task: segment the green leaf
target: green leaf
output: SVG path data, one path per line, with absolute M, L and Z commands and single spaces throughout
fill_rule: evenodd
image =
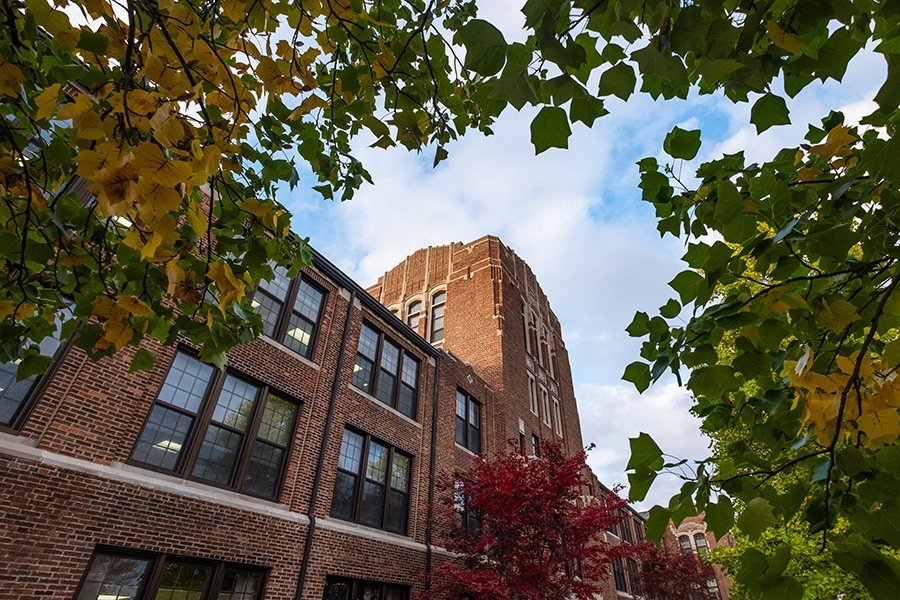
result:
M 663 146 L 666 153 L 677 159 L 692 160 L 696 155 L 701 145 L 700 134 L 700 130 L 684 130 L 676 126 L 666 137 Z
M 591 127 L 597 118 L 607 115 L 609 112 L 605 107 L 602 100 L 589 96 L 573 98 L 570 105 L 569 113 L 570 119 L 573 123 L 577 121 L 582 123 L 588 127 Z
M 129 367 L 128 372 L 132 373 L 138 371 L 149 371 L 156 365 L 157 355 L 153 352 L 142 347 L 138 349 L 133 358 Z
M 686 270 L 678 274 L 673 280 L 669 282 L 669 286 L 671 287 L 679 294 L 682 304 L 687 304 L 698 297 L 701 286 L 705 286 L 705 279 L 695 271 L 691 270 Z
M 709 530 L 713 532 L 717 539 L 721 538 L 731 530 L 735 522 L 734 513 L 734 507 L 732 501 L 726 496 L 719 496 L 717 503 L 709 503 L 706 508 L 705 519 Z
M 773 526 L 777 522 L 771 504 L 763 498 L 757 497 L 750 501 L 746 506 L 737 521 L 738 528 L 752 539 L 757 539 L 766 528 Z
M 804 586 L 794 578 L 789 576 L 782 576 L 777 578 L 773 584 L 768 586 L 763 586 L 763 597 L 767 600 L 801 600 L 804 593 Z
M 739 382 L 732 367 L 727 365 L 711 365 L 698 368 L 693 370 L 688 383 L 688 387 L 697 395 L 713 399 L 717 399 L 722 397 L 726 391 L 733 389 L 739 385 Z
M 571 134 L 569 123 L 564 109 L 556 107 L 543 107 L 531 123 L 531 139 L 537 155 L 550 148 L 568 148 L 568 139 Z
M 789 111 L 783 98 L 770 94 L 765 94 L 758 99 L 754 104 L 751 110 L 751 121 L 756 127 L 757 133 L 761 133 L 773 126 L 780 125 L 790 124 Z
M 639 392 L 645 391 L 649 386 L 651 377 L 648 363 L 636 361 L 629 364 L 626 368 L 622 376 L 623 380 L 633 383 L 636 388 Z
M 16 372 L 16 381 L 21 381 L 30 377 L 41 375 L 46 372 L 52 361 L 51 357 L 42 355 L 36 350 L 26 354 L 19 363 Z
M 465 67 L 483 76 L 493 76 L 501 70 L 506 60 L 507 45 L 502 33 L 493 25 L 485 20 L 473 19 L 461 28 L 458 33 L 459 39 L 466 49 L 466 55 L 464 63 Z
M 107 36 L 99 33 L 92 32 L 82 28 L 77 46 L 78 48 L 97 55 L 104 55 L 108 49 L 110 41 Z
M 670 520 L 670 513 L 665 507 L 659 506 L 654 506 L 649 510 L 649 514 L 645 525 L 646 537 L 651 540 L 656 542 L 660 541 Z
M 600 77 L 599 88 L 601 95 L 613 95 L 627 101 L 633 92 L 636 84 L 636 76 L 632 67 L 625 62 L 620 62 L 603 72 Z
M 633 473 L 628 473 L 627 477 L 629 483 L 628 500 L 632 502 L 642 501 L 646 496 L 650 487 L 657 476 L 656 472 L 641 469 Z
M 631 454 L 629 461 L 626 467 L 627 470 L 644 468 L 655 470 L 663 465 L 662 451 L 649 434 L 641 432 L 638 437 L 629 439 Z
M 832 555 L 834 562 L 844 569 L 856 574 L 874 600 L 895 600 L 897 591 L 900 587 L 900 562 L 893 558 L 882 553 L 858 534 L 851 534 L 846 539 L 835 543 Z
M 626 329 L 626 332 L 632 337 L 639 337 L 647 335 L 650 330 L 649 325 L 650 321 L 649 316 L 646 312 L 637 311 L 632 321 Z
M 680 313 L 682 308 L 680 304 L 677 300 L 673 299 L 669 299 L 667 303 L 660 308 L 660 314 L 664 317 L 670 319 L 677 317 Z

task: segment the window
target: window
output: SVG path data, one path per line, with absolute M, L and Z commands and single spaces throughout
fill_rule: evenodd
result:
M 552 379 L 558 380 L 559 370 L 558 363 L 557 354 L 555 350 L 551 349 L 550 358 L 550 374 Z
M 627 582 L 623 558 L 619 557 L 613 560 L 613 569 L 616 591 L 627 592 Z
M 332 577 L 327 577 L 326 582 L 324 600 L 409 600 L 409 588 L 405 586 Z
M 696 547 L 699 556 L 704 557 L 708 554 L 708 547 L 705 535 L 703 532 L 698 532 L 694 534 L 694 543 Z
M 536 383 L 534 377 L 528 374 L 529 398 L 530 410 L 534 415 L 538 415 L 538 403 L 536 387 Z
M 692 548 L 689 536 L 685 535 L 679 535 L 678 540 L 682 554 L 686 555 L 692 553 Z
M 631 520 L 629 516 L 625 516 L 619 523 L 618 530 L 618 536 L 624 541 L 630 543 L 633 541 L 633 537 L 631 527 Z
M 325 293 L 317 286 L 301 276 L 291 280 L 287 275 L 287 270 L 282 267 L 275 267 L 272 281 L 261 281 L 252 301 L 253 306 L 264 322 L 263 333 L 306 358 L 311 358 L 324 301 Z
M 633 595 L 641 595 L 642 592 L 641 588 L 637 562 L 633 558 L 628 558 L 626 561 L 628 577 L 630 588 L 630 593 Z
M 178 352 L 132 453 L 132 460 L 144 465 L 265 498 L 275 499 L 280 488 L 298 409 L 298 404 L 272 393 L 267 387 L 249 382 L 230 373 L 223 373 L 184 352 Z
M 407 532 L 411 457 L 371 437 L 345 428 L 340 451 L 331 510 L 332 516 L 403 534 Z
M 455 520 L 457 528 L 465 528 L 468 533 L 472 535 L 477 535 L 481 530 L 481 518 L 470 509 L 468 496 L 465 493 L 463 480 L 454 480 L 453 499 L 453 506 L 455 513 Z
M 456 432 L 455 439 L 458 444 L 476 453 L 480 453 L 481 447 L 481 404 L 461 389 L 457 389 L 456 398 Z
M 710 600 L 720 600 L 721 596 L 719 592 L 719 588 L 715 577 L 710 577 L 706 583 L 708 589 L 708 593 Z
M 531 438 L 532 446 L 532 455 L 536 457 L 540 457 L 541 453 L 540 452 L 540 439 L 536 434 L 532 434 Z
M 363 323 L 360 334 L 357 354 L 353 374 L 352 383 L 355 387 L 372 395 L 382 402 L 411 418 L 415 418 L 417 405 L 419 361 L 367 323 Z
M 446 295 L 446 292 L 439 292 L 432 297 L 431 306 L 431 326 L 430 343 L 436 343 L 444 340 L 444 322 Z
M 262 599 L 265 575 L 262 570 L 222 563 L 191 560 L 158 555 L 101 550 L 94 553 L 80 588 L 76 600 L 251 600 Z
M 553 408 L 555 424 L 555 431 L 558 436 L 562 437 L 563 435 L 562 419 L 561 416 L 560 401 L 554 397 L 553 404 Z
M 418 331 L 422 309 L 422 301 L 415 301 L 407 306 L 407 325 L 415 331 Z
M 550 427 L 551 425 L 550 407 L 549 396 L 547 389 L 541 385 L 540 390 L 542 407 L 543 415 L 543 421 L 546 426 Z
M 533 356 L 537 355 L 538 345 L 537 347 L 536 319 L 535 315 L 531 312 L 528 327 L 528 341 L 527 348 L 529 353 Z

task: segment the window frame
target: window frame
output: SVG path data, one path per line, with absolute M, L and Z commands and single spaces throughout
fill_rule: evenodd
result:
M 359 465 L 359 470 L 355 473 L 341 467 L 339 458 L 335 471 L 335 483 L 333 487 L 331 504 L 329 515 L 334 518 L 405 536 L 409 535 L 410 504 L 412 493 L 414 456 L 376 437 L 350 426 L 345 426 L 341 438 L 342 446 L 344 437 L 348 431 L 363 438 L 363 444 L 360 452 Z M 367 480 L 366 475 L 369 463 L 369 451 L 372 441 L 388 449 L 388 458 L 385 469 L 385 480 L 380 484 L 383 488 L 382 507 L 380 525 L 374 525 L 361 522 L 365 484 Z M 392 491 L 397 491 L 391 484 L 394 462 L 394 458 L 398 454 L 407 458 L 408 464 L 406 498 L 406 512 L 403 522 L 402 532 L 388 527 L 389 496 Z M 355 478 L 351 514 L 349 518 L 335 513 L 335 493 L 337 489 L 337 475 L 340 471 Z
M 150 600 L 158 593 L 165 567 L 168 563 L 187 563 L 211 568 L 210 573 L 205 581 L 201 600 L 215 600 L 222 591 L 222 585 L 226 569 L 232 569 L 258 573 L 262 577 L 257 600 L 261 600 L 266 597 L 269 569 L 262 566 L 237 563 L 229 561 L 218 561 L 175 554 L 161 553 L 103 545 L 98 545 L 94 549 L 83 571 L 74 595 L 73 599 L 78 600 L 87 582 L 88 577 L 98 555 L 110 555 L 118 557 L 146 560 L 148 564 L 137 592 L 132 600 Z
M 532 452 L 531 456 L 540 458 L 541 454 L 540 447 L 541 441 L 538 435 L 534 433 L 531 434 Z
M 559 399 L 554 397 L 552 401 L 553 418 L 555 422 L 554 427 L 554 431 L 559 437 L 563 437 L 563 428 L 561 410 L 561 403 Z
M 432 293 L 429 309 L 429 342 L 433 344 L 441 343 L 445 340 L 445 336 L 446 298 L 447 300 L 446 290 L 437 290 Z M 435 328 L 437 320 L 435 313 L 438 309 L 442 310 L 439 316 L 441 322 L 440 330 Z M 437 339 L 437 333 L 441 335 Z
M 298 275 L 291 279 L 286 296 L 282 298 L 276 298 L 274 294 L 262 288 L 261 282 L 257 284 L 250 301 L 256 300 L 258 294 L 265 296 L 277 303 L 282 304 L 275 322 L 275 327 L 272 336 L 263 334 L 287 349 L 312 362 L 314 354 L 319 331 L 327 302 L 329 293 L 325 287 L 301 271 Z M 312 331 L 307 348 L 307 353 L 305 354 L 287 345 L 285 341 L 292 316 L 296 313 L 300 319 L 309 322 L 307 317 L 297 312 L 294 307 L 298 294 L 304 282 L 323 295 L 316 318 L 312 325 Z M 254 307 L 254 312 L 258 313 Z
M 357 348 L 354 359 L 354 370 L 351 376 L 351 385 L 356 389 L 370 396 L 386 406 L 413 420 L 418 421 L 420 382 L 422 374 L 422 359 L 414 353 L 409 351 L 401 344 L 396 342 L 367 320 L 363 320 L 357 343 Z M 367 390 L 355 384 L 356 370 L 360 357 L 367 362 L 371 359 L 360 353 L 359 346 L 365 326 L 376 333 L 377 339 L 375 356 L 372 360 L 372 373 L 368 381 L 369 389 Z M 382 357 L 386 341 L 398 349 L 397 370 L 393 373 L 394 379 L 393 391 L 391 395 L 391 403 L 386 402 L 377 394 L 382 370 Z M 402 388 L 405 384 L 403 380 L 403 373 L 404 363 L 407 357 L 416 364 L 416 370 L 415 385 L 412 396 L 413 402 L 412 409 L 409 414 L 400 409 L 400 397 Z
M 455 401 L 455 443 L 468 450 L 476 454 L 480 454 L 482 446 L 482 421 L 483 407 L 482 403 L 473 396 L 461 388 L 457 387 Z M 460 396 L 464 399 L 465 405 L 465 415 L 461 416 L 458 412 Z M 473 447 L 473 441 L 471 437 L 473 426 L 477 431 L 477 449 Z M 477 424 L 471 422 L 473 406 L 477 406 Z M 464 420 L 462 430 L 464 440 L 460 441 L 460 419 Z
M 418 332 L 422 320 L 423 312 L 423 302 L 419 298 L 411 301 L 406 305 L 405 322 L 408 327 L 414 331 Z M 410 322 L 412 318 L 416 319 L 415 326 Z M 415 307 L 417 311 L 412 312 L 413 307 Z
M 543 411 L 542 420 L 543 424 L 548 427 L 552 427 L 551 410 L 549 396 L 549 392 L 545 386 L 542 383 L 539 387 L 542 413 Z
M 529 373 L 527 374 L 529 390 L 528 389 L 529 397 L 529 407 L 532 414 L 538 417 L 539 413 L 539 408 L 537 388 L 537 383 L 535 377 Z
M 348 594 L 344 600 L 355 600 L 359 591 L 359 586 L 363 585 L 376 586 L 380 586 L 380 598 L 385 598 L 388 588 L 393 588 L 403 594 L 403 600 L 409 600 L 411 591 L 410 586 L 363 579 L 357 579 L 349 577 L 331 575 L 327 575 L 323 595 L 328 592 L 329 586 L 343 583 L 349 585 Z
M 465 484 L 461 479 L 455 479 L 453 486 L 453 496 L 454 524 L 459 529 L 463 529 L 469 536 L 476 536 L 482 531 L 482 518 L 471 509 L 469 496 L 465 492 Z
M 187 433 L 174 468 L 170 469 L 134 458 L 142 435 L 157 405 L 180 414 L 190 414 L 189 410 L 158 399 L 180 353 L 205 365 L 192 349 L 179 347 L 170 360 L 165 376 L 156 391 L 153 402 L 145 417 L 126 462 L 137 467 L 181 478 L 241 494 L 270 501 L 278 502 L 283 489 L 300 418 L 303 402 L 296 398 L 241 372 L 230 369 L 223 371 L 214 367 L 199 404 Z M 229 375 L 245 383 L 258 387 L 254 400 L 253 411 L 239 447 L 231 475 L 231 484 L 224 484 L 197 476 L 193 472 L 208 429 L 213 422 L 213 416 L 226 379 Z M 293 423 L 290 428 L 281 463 L 278 482 L 272 496 L 268 496 L 243 488 L 254 446 L 258 439 L 266 404 L 271 394 L 296 406 Z

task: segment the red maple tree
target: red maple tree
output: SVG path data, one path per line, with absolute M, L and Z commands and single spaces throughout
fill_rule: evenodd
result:
M 528 457 L 514 451 L 489 461 L 479 456 L 470 471 L 455 474 L 454 505 L 456 524 L 447 548 L 460 555 L 460 560 L 444 563 L 439 569 L 444 581 L 433 589 L 430 597 L 442 597 L 449 592 L 455 597 L 468 597 L 474 600 L 557 600 L 593 598 L 615 558 L 636 555 L 642 544 L 609 545 L 602 534 L 622 519 L 623 500 L 613 493 L 588 501 L 584 496 L 585 452 L 566 457 L 559 445 L 547 444 L 542 447 L 542 457 Z
M 671 551 L 666 548 L 648 544 L 640 550 L 640 576 L 644 595 L 655 600 L 708 600 L 711 596 L 707 581 L 714 576 L 713 568 L 699 559 L 695 554 Z

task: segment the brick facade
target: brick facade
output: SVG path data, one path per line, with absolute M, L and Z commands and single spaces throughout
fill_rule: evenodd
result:
M 455 442 L 457 390 L 480 403 L 481 451 L 490 454 L 505 450 L 507 441 L 520 435 L 560 440 L 570 452 L 583 447 L 570 370 L 559 324 L 529 267 L 495 237 L 485 237 L 474 242 L 419 250 L 380 279 L 370 295 L 318 254 L 304 274 L 326 293 L 310 358 L 302 357 L 276 341 L 263 337 L 230 352 L 227 372 L 289 400 L 298 407 L 277 494 L 271 501 L 240 492 L 238 484 L 216 486 L 181 471 L 152 468 L 134 461 L 134 451 L 178 353 L 191 353 L 191 348 L 147 344 L 159 356 L 153 371 L 128 374 L 133 348 L 95 363 L 73 346 L 64 347 L 52 369 L 35 386 L 22 416 L 0 433 L 0 600 L 75 597 L 96 552 L 135 552 L 166 564 L 176 559 L 263 569 L 265 599 L 322 599 L 327 579 L 337 577 L 401 585 L 413 593 L 423 591 L 431 568 L 450 558 L 441 546 L 447 524 L 435 517 L 433 507 L 446 500 L 448 474 L 471 463 L 474 453 Z M 405 535 L 330 516 L 344 432 L 348 428 L 410 460 Z M 416 407 L 410 417 L 353 385 L 360 336 L 364 323 L 418 364 Z M 429 304 L 437 290 L 446 292 L 444 341 L 433 346 L 427 342 L 432 320 Z M 548 390 L 550 427 L 539 396 L 537 416 L 530 411 L 527 372 Z M 405 326 L 403 309 L 418 297 L 424 310 L 416 333 Z M 534 317 L 537 345 L 528 350 L 527 322 Z M 249 437 L 241 445 L 244 457 L 254 441 Z M 200 447 L 198 433 L 183 443 Z M 208 416 L 196 414 L 196 423 L 210 422 Z M 384 307 L 400 309 L 400 319 Z

